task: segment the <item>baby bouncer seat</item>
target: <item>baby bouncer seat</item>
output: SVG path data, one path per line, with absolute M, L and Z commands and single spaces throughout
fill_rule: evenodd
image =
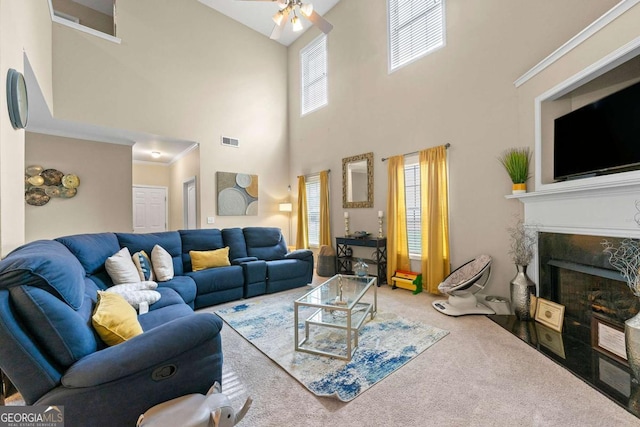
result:
M 448 296 L 448 300 L 437 300 L 431 303 L 435 309 L 447 315 L 456 316 L 471 314 L 496 314 L 493 310 L 478 301 L 475 294 L 479 291 L 484 288 L 488 281 L 491 273 L 491 265 L 492 259 L 489 255 L 483 254 L 457 268 L 439 284 L 438 289 L 440 292 Z

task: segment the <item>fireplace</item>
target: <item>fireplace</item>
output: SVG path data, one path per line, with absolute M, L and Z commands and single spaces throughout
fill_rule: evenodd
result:
M 539 296 L 565 306 L 565 334 L 587 344 L 592 344 L 594 333 L 592 326 L 594 316 L 619 329 L 624 329 L 624 321 L 633 316 L 640 311 L 640 299 L 635 297 L 618 271 L 612 269 L 608 261 L 608 255 L 603 253 L 602 240 L 609 240 L 616 246 L 621 238 L 541 232 L 538 237 L 539 275 Z
M 538 232 L 536 269 L 532 270 L 531 276 L 538 284 L 538 296 L 565 306 L 562 332 L 556 332 L 537 322 L 519 321 L 515 316 L 491 315 L 491 319 L 570 371 L 618 404 L 640 418 L 640 385 L 634 382 L 624 354 L 624 321 L 640 311 L 640 299 L 635 297 L 618 271 L 609 266 L 608 255 L 603 252 L 602 241 L 607 240 L 617 246 L 622 238 L 566 233 Z M 609 347 L 600 343 L 598 334 L 606 333 L 611 337 L 622 337 L 622 343 Z

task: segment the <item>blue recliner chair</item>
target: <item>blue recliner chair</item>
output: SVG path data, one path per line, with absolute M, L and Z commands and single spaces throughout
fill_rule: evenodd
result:
M 115 346 L 107 347 L 92 328 L 91 317 L 100 287 L 87 274 L 79 260 L 60 242 L 52 240 L 30 242 L 15 250 L 0 262 L 0 367 L 19 391 L 27 405 L 53 405 L 64 406 L 65 426 L 134 426 L 139 415 L 156 404 L 190 393 L 205 393 L 215 381 L 221 382 L 222 356 L 220 332 L 223 323 L 215 314 L 195 313 L 171 288 L 164 288 L 160 302 L 151 306 L 149 312 L 138 316 L 143 333 Z
M 246 227 L 242 229 L 246 245 L 246 256 L 265 261 L 266 267 L 266 293 L 274 293 L 306 285 L 312 282 L 314 258 L 312 250 L 302 249 L 288 252 L 286 243 L 280 229 L 275 227 Z

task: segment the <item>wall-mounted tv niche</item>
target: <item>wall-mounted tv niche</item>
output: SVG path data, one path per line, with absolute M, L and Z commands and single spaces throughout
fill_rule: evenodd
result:
M 640 82 L 634 84 L 559 117 L 554 120 L 553 171 L 554 181 L 561 181 L 640 169 Z

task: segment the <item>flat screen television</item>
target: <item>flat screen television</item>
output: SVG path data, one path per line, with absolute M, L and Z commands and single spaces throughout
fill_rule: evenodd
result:
M 557 181 L 640 169 L 640 83 L 637 83 L 555 119 L 554 124 L 554 179 Z

